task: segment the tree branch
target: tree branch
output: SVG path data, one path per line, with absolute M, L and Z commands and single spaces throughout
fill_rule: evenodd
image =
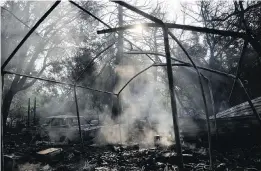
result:
M 19 91 L 25 90 L 26 89 L 33 85 L 37 80 L 38 79 L 33 79 L 32 81 L 28 83 L 18 90 Z M 51 65 L 50 64 L 48 65 L 44 65 L 41 70 L 37 75 L 36 77 L 40 77 L 43 72 L 47 66 Z
M 231 17 L 235 15 L 237 15 L 241 12 L 239 11 L 236 11 L 230 14 L 224 18 L 223 19 L 221 18 L 215 18 L 210 21 L 225 21 Z M 248 7 L 242 11 L 240 11 L 244 13 L 245 13 L 254 8 L 259 8 L 257 7 L 261 6 L 261 3 L 258 3 L 254 5 Z

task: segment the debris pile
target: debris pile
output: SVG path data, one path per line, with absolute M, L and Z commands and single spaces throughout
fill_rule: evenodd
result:
M 85 144 L 84 148 L 79 144 L 75 144 L 69 145 L 48 143 L 39 141 L 36 143 L 29 145 L 21 140 L 16 142 L 17 137 L 14 139 L 3 139 L 10 143 L 4 142 L 5 166 L 7 170 L 13 170 L 17 169 L 24 170 L 50 170 L 54 171 L 87 170 L 99 171 L 112 170 L 131 170 L 135 171 L 140 170 L 162 171 L 167 169 L 170 170 L 174 170 L 177 168 L 178 158 L 175 152 L 175 145 L 167 147 L 158 146 L 151 148 L 144 148 L 140 144 L 124 145 L 111 144 L 103 145 L 89 145 Z M 218 148 L 214 146 L 213 154 L 213 158 L 215 170 L 256 170 L 261 170 L 261 146 L 256 144 L 242 147 L 237 147 L 227 144 L 226 147 Z M 188 170 L 209 170 L 209 159 L 206 147 L 202 147 L 202 143 L 182 143 L 184 167 Z

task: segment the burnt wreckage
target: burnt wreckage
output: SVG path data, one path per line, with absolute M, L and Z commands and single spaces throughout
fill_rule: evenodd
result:
M 197 66 L 181 43 L 168 28 L 173 28 L 193 31 L 224 36 L 230 36 L 244 40 L 244 45 L 240 59 L 241 60 L 243 58 L 246 46 L 250 43 L 255 48 L 252 38 L 248 35 L 244 33 L 240 33 L 229 31 L 220 30 L 184 25 L 169 23 L 165 23 L 161 20 L 146 13 L 122 1 L 112 1 L 152 21 L 154 23 L 147 23 L 139 24 L 145 27 L 160 27 L 163 31 L 164 44 L 165 50 L 165 54 L 161 54 L 152 52 L 145 52 L 140 49 L 140 52 L 124 52 L 130 54 L 146 54 L 152 61 L 151 65 L 132 77 L 120 90 L 118 93 L 111 92 L 95 89 L 95 88 L 66 83 L 13 72 L 11 71 L 6 71 L 5 68 L 16 53 L 36 29 L 55 8 L 59 5 L 60 1 L 56 1 L 51 7 L 29 31 L 13 51 L 1 67 L 2 77 L 2 82 L 4 85 L 4 76 L 7 74 L 22 76 L 30 78 L 69 86 L 73 87 L 76 110 L 76 116 L 60 116 L 60 118 L 64 124 L 55 125 L 55 121 L 59 117 L 51 117 L 52 120 L 51 125 L 45 125 L 45 129 L 52 129 L 56 126 L 61 127 L 67 128 L 72 126 L 68 118 L 77 118 L 77 123 L 72 122 L 73 123 L 73 127 L 77 125 L 77 129 L 75 129 L 79 134 L 79 139 L 84 150 L 84 132 L 99 129 L 99 125 L 95 125 L 93 130 L 90 126 L 83 126 L 78 107 L 76 88 L 80 88 L 108 94 L 114 96 L 114 103 L 112 111 L 113 115 L 112 118 L 116 120 L 120 113 L 120 102 L 119 97 L 126 86 L 139 75 L 153 67 L 167 67 L 166 71 L 168 75 L 170 97 L 175 137 L 175 149 L 177 153 L 177 160 L 180 168 L 184 168 L 183 159 L 180 136 L 180 131 L 183 136 L 189 135 L 191 129 L 189 125 L 186 125 L 186 117 L 176 115 L 178 114 L 177 110 L 174 90 L 173 89 L 175 83 L 173 79 L 172 67 L 176 66 L 194 68 L 197 74 L 205 109 L 206 116 L 203 118 L 195 118 L 196 122 L 199 122 L 202 126 L 199 130 L 199 132 L 207 133 L 208 144 L 209 162 L 210 168 L 213 168 L 212 155 L 212 145 L 211 134 L 215 134 L 225 132 L 226 129 L 234 130 L 234 127 L 224 126 L 228 122 L 230 123 L 244 118 L 244 122 L 249 121 L 246 125 L 253 121 L 260 126 L 261 122 L 260 115 L 260 97 L 251 101 L 248 93 L 238 75 L 239 69 L 236 76 L 234 75 L 207 68 Z M 203 88 L 202 82 L 205 78 L 201 72 L 202 70 L 220 75 L 234 80 L 233 90 L 236 83 L 238 83 L 242 88 L 243 92 L 246 96 L 247 102 L 217 114 L 212 117 L 209 116 L 209 112 Z M 116 28 L 112 28 L 100 19 L 73 1 L 69 1 L 74 5 L 106 26 L 108 29 L 97 31 L 98 34 L 110 33 L 114 32 L 120 35 L 125 30 L 136 27 L 136 25 L 129 25 Z M 170 56 L 169 36 L 177 43 L 186 55 L 190 62 L 190 63 L 179 60 Z M 166 58 L 166 63 L 156 63 L 149 55 L 158 55 Z M 60 151 L 60 149 L 48 149 L 50 150 L 38 152 L 40 154 L 45 154 Z M 111 47 L 113 46 L 111 45 L 99 52 L 93 60 L 99 57 L 99 55 Z M 57 137 L 67 139 L 67 135 L 62 134 L 67 131 L 61 131 L 61 135 Z M 159 140 L 161 135 L 155 137 L 155 141 Z M 136 45 L 124 38 L 127 41 L 134 46 Z M 195 137 L 199 135 L 191 135 Z M 123 51 L 119 53 L 124 53 Z

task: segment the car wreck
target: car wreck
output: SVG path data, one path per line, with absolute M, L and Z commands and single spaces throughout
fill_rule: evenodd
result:
M 41 125 L 41 138 L 44 138 L 50 141 L 59 142 L 69 143 L 73 141 L 79 141 L 79 129 L 77 116 L 69 115 L 59 115 L 57 116 L 50 116 L 45 119 L 44 124 Z M 83 139 L 87 141 L 91 141 L 95 136 L 101 127 L 98 120 L 90 120 L 83 116 L 79 116 L 80 119 L 82 134 Z
M 2 127 L 1 158 L 1 170 L 10 171 L 74 171 L 171 171 L 178 170 L 209 171 L 261 170 L 261 137 L 259 132 L 261 124 L 261 41 L 261 2 L 253 1 L 206 1 L 202 0 L 194 2 L 164 1 L 111 1 L 107 2 L 101 1 L 18 1 L 1 1 L 1 50 L 1 80 L 2 90 L 1 123 Z

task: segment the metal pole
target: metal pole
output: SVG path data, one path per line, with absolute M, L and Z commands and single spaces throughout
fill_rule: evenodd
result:
M 80 138 L 82 146 L 83 149 L 84 147 L 84 142 L 83 144 L 82 134 L 80 120 L 79 112 L 78 103 L 77 99 L 76 86 L 74 86 L 74 95 L 75 99 L 76 111 L 78 123 L 79 131 Z
M 213 94 L 211 84 L 209 79 L 202 74 L 201 73 L 202 78 L 204 78 L 207 82 L 208 87 L 210 95 L 211 104 L 212 108 L 212 112 L 214 116 L 214 125 L 215 129 L 216 139 L 218 138 L 218 131 L 216 118 L 215 107 Z
M 164 26 L 163 28 L 164 42 L 166 56 L 167 68 L 167 72 L 169 84 L 169 88 L 171 101 L 172 114 L 174 131 L 175 135 L 176 148 L 177 154 L 179 158 L 180 161 L 179 165 L 182 170 L 183 168 L 183 159 L 181 146 L 180 139 L 179 128 L 177 114 L 177 109 L 175 96 L 174 91 L 174 86 L 173 75 L 172 70 L 170 53 L 169 48 L 168 29 L 168 28 Z
M 98 126 L 100 123 L 100 116 L 98 110 L 97 110 L 98 122 Z
M 3 137 L 4 133 L 3 128 L 4 127 L 3 124 L 3 114 L 1 114 L 1 136 L 2 134 L 1 143 L 1 150 L 3 150 Z M 1 105 L 2 103 L 4 95 L 3 97 L 4 80 L 4 73 L 3 72 L 1 73 L 2 79 L 2 98 Z M 1 170 L 4 170 L 4 166 L 3 168 L 4 163 L 4 159 L 3 152 L 1 152 Z
M 16 73 L 8 71 L 4 71 L 5 74 L 10 74 L 26 77 L 36 79 L 38 80 L 50 82 L 63 85 L 74 86 L 85 89 L 93 91 L 100 92 L 108 94 L 112 94 L 116 96 L 118 94 L 116 94 L 112 92 L 105 91 L 96 89 L 89 87 L 85 87 L 80 85 L 76 85 L 74 84 L 61 82 L 53 80 L 46 79 L 37 77 L 24 74 Z
M 200 85 L 201 93 L 203 99 L 205 111 L 207 124 L 208 141 L 209 145 L 209 153 L 210 163 L 210 167 L 211 171 L 213 169 L 212 154 L 212 150 L 211 133 L 211 129 L 210 125 L 209 116 L 207 105 L 206 98 L 204 92 L 203 83 L 202 85 L 201 75 L 197 67 L 192 59 L 184 47 L 176 37 L 169 31 L 168 30 L 169 35 L 173 38 L 183 51 L 186 55 L 195 69 L 197 73 L 198 77 L 199 85 Z
M 2 71 L 1 75 L 2 79 L 2 92 L 3 94 L 4 82 L 4 73 Z
M 121 130 L 121 117 L 118 119 L 120 120 L 119 123 L 119 132 L 120 138 L 120 142 L 122 145 L 122 141 Z M 120 98 L 118 94 L 117 98 L 118 106 L 117 104 L 118 110 L 119 113 L 121 109 L 120 108 Z
M 243 58 L 245 54 L 247 48 L 248 42 L 246 41 L 244 41 L 244 44 L 242 50 L 241 55 L 239 59 L 236 73 L 236 77 L 233 82 L 232 88 L 229 95 L 228 102 L 230 102 L 232 95 L 233 92 L 238 78 L 239 78 L 240 74 L 241 65 L 243 60 Z
M 119 31 L 118 38 L 117 51 L 118 49 L 117 53 L 116 58 L 115 62 L 116 60 L 116 65 L 120 66 L 122 58 L 123 58 L 123 31 Z M 122 144 L 121 126 L 121 116 L 120 118 L 121 113 L 120 100 L 119 93 L 117 96 L 117 100 L 118 106 L 117 104 L 118 112 L 118 117 L 120 117 L 116 120 L 119 122 L 119 129 L 120 143 Z M 118 23 L 120 27 L 123 26 L 123 7 L 120 5 L 118 5 Z M 119 74 L 116 75 L 120 76 Z
M 34 99 L 34 115 L 33 122 L 34 120 L 34 125 L 36 125 L 36 96 Z
M 28 129 L 30 126 L 30 97 L 28 100 L 28 111 L 27 124 Z
M 137 24 L 127 25 L 120 27 L 106 29 L 100 30 L 97 31 L 97 34 L 102 34 L 120 31 L 123 31 L 129 29 L 136 28 L 137 26 L 146 27 L 161 27 L 162 25 L 163 24 L 167 26 L 169 28 L 180 29 L 184 30 L 193 31 L 201 33 L 211 34 L 222 35 L 220 36 L 230 37 L 241 38 L 246 40 L 248 38 L 246 34 L 244 33 L 229 31 L 213 29 L 202 27 L 193 26 L 189 25 L 183 25 L 171 23 L 165 23 L 158 21 L 152 20 L 157 23 L 145 23 Z M 137 12 L 137 9 L 135 9 L 134 12 Z M 120 1 L 115 1 L 115 3 L 119 2 Z M 144 16 L 144 17 L 148 18 L 145 16 Z
M 56 1 L 50 8 L 37 22 L 29 31 L 26 35 L 17 46 L 10 55 L 7 59 L 3 64 L 1 67 L 1 68 L 2 73 L 4 69 L 9 62 L 14 56 L 16 53 L 21 47 L 30 36 L 37 28 L 44 20 L 56 7 L 60 2 L 61 1 Z
M 123 56 L 123 31 L 119 31 L 118 38 L 118 44 L 117 46 L 118 50 L 116 59 L 116 63 L 119 64 L 120 64 L 120 62 Z M 120 27 L 123 26 L 123 7 L 120 5 L 118 5 L 118 23 Z
M 256 109 L 253 104 L 249 95 L 240 78 L 237 79 L 237 80 L 241 87 L 242 87 L 243 91 L 244 92 L 248 102 L 253 112 L 253 113 L 256 117 L 260 124 L 261 126 L 261 119 L 259 115 L 256 110 Z
M 213 93 L 210 81 L 208 79 L 208 86 L 210 94 L 212 107 L 212 111 L 214 115 L 214 124 L 215 128 L 216 140 L 218 137 L 218 129 L 216 115 L 215 109 L 215 105 L 214 100 Z

